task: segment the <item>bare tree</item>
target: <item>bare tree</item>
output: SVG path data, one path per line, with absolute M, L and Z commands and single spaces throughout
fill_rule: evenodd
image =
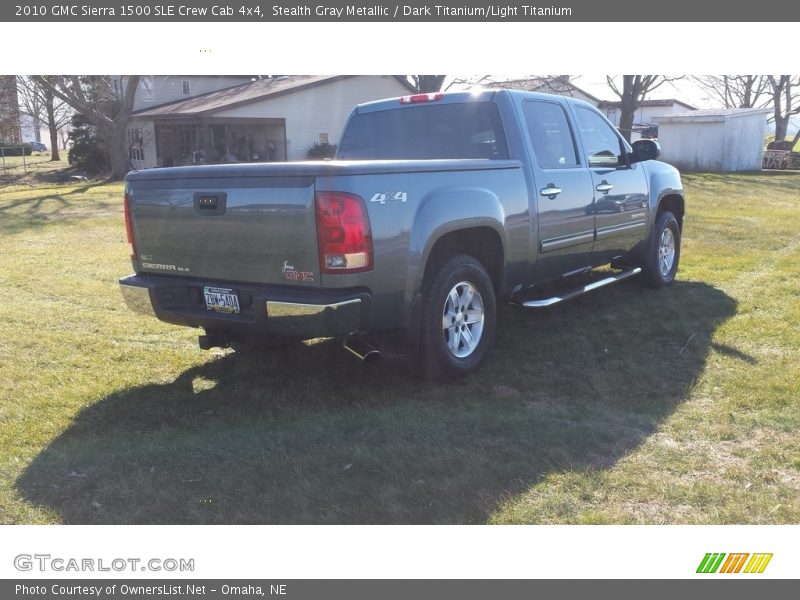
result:
M 140 76 L 126 76 L 120 79 L 119 92 L 114 86 L 111 78 L 107 76 L 87 76 L 69 75 L 67 76 L 35 76 L 36 80 L 56 98 L 63 100 L 77 112 L 85 116 L 90 123 L 97 128 L 98 133 L 106 143 L 112 177 L 119 179 L 123 177 L 128 169 L 127 151 L 124 143 L 128 125 L 139 83 Z
M 623 75 L 620 83 L 612 76 L 607 76 L 607 82 L 612 91 L 620 98 L 620 116 L 619 129 L 624 138 L 630 142 L 635 112 L 641 105 L 650 93 L 664 84 L 683 78 L 681 77 L 669 77 L 662 75 Z
M 72 114 L 72 110 L 67 103 L 60 99 L 55 97 L 51 90 L 41 84 L 37 78 L 20 76 L 17 79 L 20 99 L 21 113 L 32 119 L 34 131 L 34 137 L 36 141 L 41 141 L 40 131 L 42 124 L 46 122 L 49 130 L 51 153 L 51 161 L 60 161 L 58 138 L 58 132 L 68 125 Z
M 578 90 L 574 83 L 575 77 L 568 75 L 527 75 L 510 79 L 495 75 L 474 75 L 470 76 L 455 77 L 451 80 L 446 89 L 456 86 L 463 87 L 484 87 L 510 89 L 517 89 L 531 91 L 540 90 L 549 93 L 571 96 Z
M 793 93 L 793 88 L 800 88 L 800 76 L 782 75 L 768 75 L 767 79 L 769 83 L 771 100 L 773 111 L 773 117 L 775 125 L 775 140 L 777 144 L 783 144 L 787 135 L 789 122 L 792 116 L 800 113 L 800 94 Z M 794 141 L 787 149 L 791 149 L 799 139 L 796 135 Z
M 800 114 L 800 96 L 792 89 L 800 87 L 800 76 L 782 75 L 711 75 L 693 78 L 695 81 L 726 108 L 770 107 L 774 111 L 769 120 L 775 124 L 775 141 L 771 147 L 791 149 L 800 141 L 800 129 L 791 143 L 785 141 L 790 120 L 793 115 Z
M 67 127 L 63 127 L 58 131 L 58 135 L 61 143 L 61 150 L 66 150 L 69 139 L 69 131 Z
M 479 86 L 486 85 L 493 80 L 493 76 L 489 75 L 485 75 L 481 76 L 467 76 L 453 77 L 443 91 L 447 91 L 454 87 L 458 89 L 462 89 Z
M 50 137 L 51 153 L 51 161 L 56 161 L 60 160 L 58 145 L 58 136 L 59 130 L 64 130 L 70 122 L 73 112 L 67 103 L 57 98 L 50 88 L 46 86 L 43 90 L 44 101 L 48 124 Z
M 41 142 L 41 131 L 42 124 L 46 117 L 45 109 L 41 87 L 34 81 L 28 77 L 18 76 L 17 81 L 18 97 L 21 114 L 31 119 L 34 132 L 34 141 Z
M 693 77 L 693 80 L 705 90 L 713 100 L 718 102 L 725 108 L 751 108 L 764 105 L 767 99 L 769 84 L 767 76 L 761 75 L 708 75 Z

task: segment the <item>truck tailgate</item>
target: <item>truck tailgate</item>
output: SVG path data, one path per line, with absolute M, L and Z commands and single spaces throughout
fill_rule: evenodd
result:
M 140 271 L 176 275 L 214 280 L 318 287 L 320 283 L 314 205 L 314 177 L 310 175 L 286 176 L 215 177 L 192 169 L 170 169 L 182 176 L 163 178 L 153 171 L 153 177 L 129 177 L 128 188 L 133 230 Z

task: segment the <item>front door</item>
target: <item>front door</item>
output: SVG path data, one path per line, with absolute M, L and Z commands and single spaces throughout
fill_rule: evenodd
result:
M 534 283 L 538 285 L 553 281 L 580 271 L 591 264 L 591 257 L 594 241 L 594 200 L 591 172 L 580 164 L 573 133 L 562 104 L 556 101 L 532 100 L 523 102 L 522 107 L 530 148 L 533 158 L 531 162 L 535 187 L 539 244 Z

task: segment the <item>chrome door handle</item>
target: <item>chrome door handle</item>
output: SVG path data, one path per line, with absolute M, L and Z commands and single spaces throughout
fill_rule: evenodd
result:
M 541 189 L 540 192 L 541 195 L 553 199 L 562 192 L 562 190 L 552 185 Z
M 606 194 L 612 190 L 614 186 L 610 184 L 606 181 L 602 182 L 596 186 L 596 190 L 605 194 Z

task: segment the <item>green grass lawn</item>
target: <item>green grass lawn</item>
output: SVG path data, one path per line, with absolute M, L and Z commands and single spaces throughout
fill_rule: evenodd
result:
M 655 292 L 629 281 L 536 313 L 501 306 L 496 347 L 485 369 L 461 382 L 446 385 L 418 382 L 394 361 L 366 369 L 330 340 L 296 344 L 281 352 L 241 355 L 225 351 L 203 352 L 196 348 L 196 332 L 131 314 L 123 304 L 115 280 L 131 271 L 122 218 L 122 184 L 78 183 L 5 186 L 0 193 L 0 523 L 800 523 L 800 332 L 800 174 L 686 175 L 688 205 L 681 271 L 673 287 Z
M 50 152 L 35 152 L 30 155 L 24 157 L 20 156 L 7 156 L 0 160 L 0 176 L 21 176 L 25 174 L 26 166 L 29 173 L 35 174 L 41 172 L 51 171 L 55 168 L 64 168 L 68 166 L 67 159 L 67 150 L 60 150 L 61 161 L 52 162 Z

